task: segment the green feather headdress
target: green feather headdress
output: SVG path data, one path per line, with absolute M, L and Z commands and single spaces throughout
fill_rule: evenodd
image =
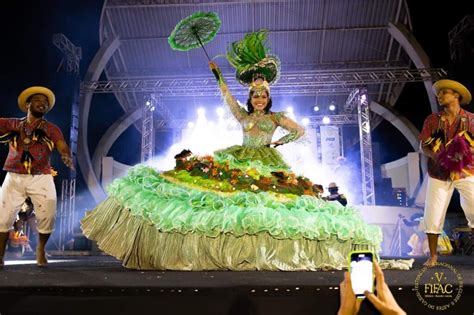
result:
M 280 62 L 277 56 L 269 54 L 270 49 L 265 46 L 265 42 L 267 34 L 267 30 L 261 30 L 253 33 L 246 34 L 244 38 L 237 42 L 233 42 L 229 48 L 226 57 L 229 62 L 236 70 L 236 77 L 239 82 L 244 85 L 250 85 L 254 79 L 263 77 L 269 84 L 273 84 L 278 81 L 280 70 Z

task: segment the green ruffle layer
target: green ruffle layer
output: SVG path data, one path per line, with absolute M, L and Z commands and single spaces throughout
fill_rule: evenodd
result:
M 276 149 L 264 146 L 256 148 L 252 147 L 237 145 L 235 145 L 228 148 L 214 152 L 214 159 L 217 161 L 223 163 L 228 161 L 230 168 L 235 168 L 243 170 L 254 168 L 261 174 L 268 177 L 272 171 L 289 171 L 290 167 L 286 164 L 281 155 Z
M 222 233 L 228 233 L 237 237 L 265 232 L 277 239 L 294 239 L 327 240 L 334 236 L 341 241 L 350 240 L 358 244 L 370 244 L 378 247 L 382 240 L 382 234 L 380 228 L 366 224 L 357 210 L 350 207 L 343 207 L 336 203 L 327 202 L 311 196 L 296 197 L 287 202 L 280 202 L 274 195 L 264 192 L 257 193 L 241 191 L 226 195 L 221 195 L 213 192 L 194 189 L 169 182 L 152 168 L 140 165 L 132 169 L 127 176 L 116 180 L 108 187 L 110 196 L 117 198 L 124 207 L 130 209 L 131 214 L 143 218 L 162 232 L 187 234 L 188 233 L 197 233 L 210 237 L 215 237 Z
M 341 241 L 334 235 L 330 236 L 324 241 L 312 240 L 304 238 L 296 239 L 276 239 L 266 232 L 262 232 L 251 235 L 245 234 L 239 237 L 229 233 L 221 233 L 214 237 L 207 236 L 200 233 L 194 232 L 184 234 L 163 232 L 143 217 L 135 215 L 124 206 L 121 201 L 114 197 L 110 197 L 93 211 L 88 213 L 81 223 L 84 235 L 91 239 L 96 241 L 101 250 L 121 260 L 126 268 L 145 270 L 231 270 L 242 271 L 251 270 L 286 271 L 309 270 L 326 270 L 347 268 L 347 256 L 353 250 L 368 250 L 377 251 L 377 246 L 358 244 L 352 240 Z

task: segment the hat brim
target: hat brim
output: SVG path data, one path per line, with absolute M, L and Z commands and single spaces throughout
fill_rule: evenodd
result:
M 455 91 L 461 95 L 462 96 L 462 100 L 460 102 L 461 105 L 465 105 L 470 103 L 472 99 L 472 96 L 470 92 L 465 86 L 458 82 L 453 80 L 443 79 L 445 80 L 440 80 L 434 83 L 432 87 L 433 91 L 434 94 L 437 95 L 441 89 L 450 89 Z
M 270 85 L 274 84 L 278 81 L 279 77 L 280 69 L 280 61 L 277 56 L 270 55 L 258 63 L 244 70 L 238 70 L 236 73 L 236 78 L 241 85 L 248 86 L 253 82 L 255 75 L 262 75 L 265 79 Z
M 28 98 L 31 96 L 36 94 L 40 94 L 45 95 L 48 99 L 49 106 L 48 108 L 48 112 L 54 107 L 55 101 L 55 96 L 53 92 L 49 89 L 45 87 L 38 86 L 34 86 L 29 88 L 28 88 L 21 92 L 18 98 L 18 105 L 21 110 L 26 113 L 28 112 L 27 103 Z

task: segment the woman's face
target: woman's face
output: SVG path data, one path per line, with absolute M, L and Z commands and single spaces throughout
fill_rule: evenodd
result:
M 251 103 L 254 108 L 254 110 L 261 111 L 263 111 L 266 107 L 268 103 L 269 99 L 268 98 L 267 92 L 259 92 L 261 93 L 256 92 L 252 94 L 251 99 Z

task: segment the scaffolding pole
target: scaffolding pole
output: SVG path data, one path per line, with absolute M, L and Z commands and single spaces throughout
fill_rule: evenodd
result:
M 358 102 L 357 108 L 358 112 L 359 128 L 361 162 L 362 182 L 363 204 L 366 205 L 375 205 L 375 195 L 374 182 L 373 161 L 371 135 L 370 118 L 370 111 L 367 93 L 366 89 L 360 89 L 357 98 Z
M 142 127 L 141 150 L 141 162 L 145 163 L 153 157 L 154 149 L 154 130 L 153 115 L 156 108 L 156 99 L 150 97 L 145 100 L 145 103 L 142 109 Z
M 79 114 L 79 105 L 80 83 L 79 77 L 80 71 L 80 61 L 82 57 L 82 51 L 81 47 L 77 47 L 63 34 L 59 33 L 53 35 L 52 42 L 63 54 L 63 59 L 58 68 L 58 72 L 65 58 L 67 62 L 66 72 L 73 77 L 73 91 L 71 109 L 70 146 L 73 161 L 73 165 L 76 165 L 78 136 Z M 61 196 L 58 216 L 59 220 L 59 233 L 58 250 L 65 250 L 67 242 L 74 237 L 74 226 L 76 217 L 75 210 L 76 184 L 76 174 L 75 170 L 69 170 L 67 178 L 61 181 Z

